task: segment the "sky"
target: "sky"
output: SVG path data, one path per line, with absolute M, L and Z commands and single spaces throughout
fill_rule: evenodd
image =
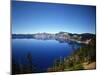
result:
M 91 33 L 95 34 L 96 20 L 96 7 L 94 6 L 79 5 L 63 4 L 49 3 L 33 2 L 28 2 L 16 1 L 12 1 L 12 12 L 11 10 L 12 14 L 11 12 L 12 22 L 12 33 L 15 34 L 30 34 L 46 32 L 49 33 L 57 33 L 63 31 L 63 32 L 76 33 Z

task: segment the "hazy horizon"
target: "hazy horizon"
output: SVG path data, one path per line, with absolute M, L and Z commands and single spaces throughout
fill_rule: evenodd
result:
M 14 34 L 33 34 L 42 33 L 46 33 L 53 34 L 60 33 L 58 32 L 54 33 L 46 32 L 37 32 L 35 33 L 11 33 Z M 72 33 L 73 34 L 86 34 L 84 33 Z M 95 33 L 88 33 L 91 34 L 97 34 Z M 59 31 L 61 32 L 65 32 L 65 31 Z M 66 33 L 70 33 L 72 32 L 66 32 Z

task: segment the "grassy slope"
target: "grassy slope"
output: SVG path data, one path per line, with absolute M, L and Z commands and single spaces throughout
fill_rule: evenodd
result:
M 64 58 L 64 61 L 60 62 L 56 61 L 53 66 L 54 67 L 48 68 L 48 71 L 67 71 L 76 70 L 91 69 L 95 69 L 96 67 L 96 43 L 94 37 L 88 45 L 85 45 L 78 49 L 70 56 L 66 58 Z

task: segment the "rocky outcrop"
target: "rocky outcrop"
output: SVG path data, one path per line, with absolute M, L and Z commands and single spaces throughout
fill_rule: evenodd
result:
M 56 40 L 60 42 L 66 42 L 70 41 L 80 43 L 88 44 L 91 40 L 91 39 L 96 37 L 95 34 L 86 33 L 82 34 L 74 34 L 66 32 L 60 32 L 55 34 L 47 33 L 43 33 L 29 34 L 12 34 L 12 37 L 13 39 L 18 38 L 18 39 L 23 38 L 29 38 L 33 39 L 46 40 L 52 40 L 52 39 Z

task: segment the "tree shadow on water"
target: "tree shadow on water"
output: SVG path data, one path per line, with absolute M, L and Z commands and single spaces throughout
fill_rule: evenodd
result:
M 25 55 L 25 59 L 28 63 L 27 64 L 22 64 L 22 63 L 20 63 L 21 59 L 20 60 L 19 59 L 15 60 L 14 58 L 12 58 L 12 75 L 15 75 L 15 74 L 27 74 L 27 73 L 36 73 L 36 66 L 33 64 L 33 61 L 32 61 L 32 55 L 31 52 L 28 53 Z M 18 60 L 19 60 L 19 61 Z

